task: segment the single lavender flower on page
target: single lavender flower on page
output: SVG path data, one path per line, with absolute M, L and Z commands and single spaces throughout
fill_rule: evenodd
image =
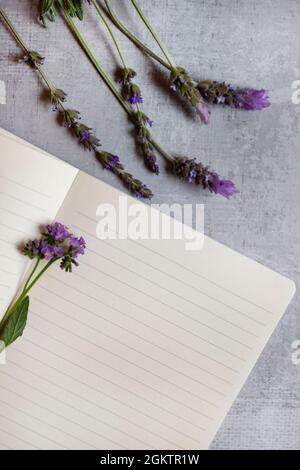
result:
M 226 84 L 225 82 L 220 82 L 205 80 L 198 83 L 198 89 L 209 103 L 216 104 L 222 104 L 236 108 L 251 111 L 261 110 L 270 106 L 270 103 L 267 91 L 263 89 L 259 90 L 250 88 L 238 88 L 234 87 L 230 84 Z
M 72 268 L 79 266 L 78 258 L 85 254 L 86 246 L 86 242 L 82 236 L 77 237 L 69 231 L 68 227 L 61 223 L 56 222 L 46 226 L 42 231 L 40 239 L 29 240 L 24 246 L 22 250 L 23 255 L 27 257 L 34 262 L 32 269 L 25 282 L 23 289 L 6 313 L 3 319 L 0 323 L 0 344 L 6 348 L 23 334 L 27 320 L 29 305 L 29 291 L 36 285 L 39 280 L 52 265 L 59 264 L 61 269 L 66 272 L 72 272 Z

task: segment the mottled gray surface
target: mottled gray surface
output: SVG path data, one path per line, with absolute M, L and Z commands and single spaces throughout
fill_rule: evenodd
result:
M 299 130 L 300 107 L 291 103 L 291 83 L 300 77 L 300 43 L 299 39 L 300 1 L 293 0 L 140 0 L 142 5 L 179 64 L 185 65 L 195 78 L 223 79 L 236 84 L 269 88 L 273 107 L 259 113 L 248 113 L 219 108 L 213 110 L 210 127 L 203 127 L 193 117 L 165 88 L 166 73 L 144 56 L 126 40 L 123 41 L 129 64 L 137 70 L 145 99 L 144 109 L 155 121 L 155 134 L 171 152 L 195 156 L 235 181 L 241 191 L 241 195 L 230 201 L 204 194 L 196 188 L 182 184 L 163 170 L 160 179 L 145 171 L 130 134 L 131 126 L 121 109 L 102 83 L 61 20 L 44 31 L 35 22 L 37 1 L 26 0 L 2 0 L 1 5 L 5 6 L 29 45 L 47 56 L 47 69 L 54 82 L 68 92 L 70 104 L 79 109 L 90 125 L 96 128 L 104 147 L 122 155 L 129 169 L 144 180 L 155 192 L 154 202 L 205 203 L 206 234 L 294 279 L 298 285 L 298 293 L 271 339 L 217 435 L 212 447 L 216 449 L 232 449 L 300 448 L 300 367 L 291 363 L 291 342 L 300 337 L 299 304 L 300 221 L 299 216 L 300 141 Z M 74 165 L 118 187 L 119 183 L 109 173 L 103 172 L 93 157 L 79 148 L 64 129 L 58 127 L 55 116 L 40 99 L 42 88 L 32 70 L 13 61 L 19 50 L 6 30 L 0 26 L 0 78 L 7 84 L 7 105 L 0 105 L 0 126 L 64 159 Z M 88 13 L 88 23 L 82 27 L 90 44 L 108 72 L 114 72 L 116 56 L 105 33 L 101 31 L 94 15 Z M 123 18 L 145 39 L 150 38 L 130 6 L 129 0 L 115 1 Z

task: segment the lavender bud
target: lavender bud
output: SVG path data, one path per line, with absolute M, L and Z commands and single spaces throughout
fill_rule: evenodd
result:
M 171 89 L 175 90 L 193 106 L 197 114 L 200 118 L 203 123 L 208 124 L 210 114 L 206 103 L 202 95 L 192 79 L 187 73 L 183 67 L 176 67 L 171 70 L 170 78 L 171 82 Z
M 207 101 L 213 104 L 222 104 L 239 109 L 243 109 L 248 111 L 261 110 L 271 105 L 270 103 L 267 91 L 263 89 L 259 90 L 248 88 L 241 89 L 239 88 L 235 88 L 230 84 L 224 82 L 206 81 L 202 81 L 197 84 L 198 88 Z
M 195 159 L 191 159 L 184 157 L 176 157 L 171 164 L 171 171 L 180 178 L 189 183 L 194 184 L 201 185 L 204 189 L 208 189 L 215 194 L 219 194 L 227 198 L 239 192 L 234 183 L 221 177 L 216 173 L 211 171 L 201 163 L 197 163 Z

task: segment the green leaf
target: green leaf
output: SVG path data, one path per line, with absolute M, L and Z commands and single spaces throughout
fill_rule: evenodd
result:
M 7 321 L 5 323 L 0 335 L 0 339 L 4 342 L 6 347 L 13 343 L 18 337 L 22 336 L 24 330 L 26 325 L 28 313 L 29 305 L 29 298 L 27 295 L 13 310 Z
M 41 5 L 41 16 L 43 16 L 48 13 L 49 13 L 52 8 L 53 8 L 54 4 L 54 0 L 42 0 Z
M 84 16 L 83 9 L 82 0 L 73 0 L 73 3 L 76 15 L 78 19 L 82 21 L 83 19 L 83 14 Z
M 40 0 L 40 13 L 39 20 L 42 25 L 42 26 L 46 27 L 46 17 L 52 22 L 54 22 L 56 18 L 57 14 L 57 13 L 55 5 L 55 0 Z

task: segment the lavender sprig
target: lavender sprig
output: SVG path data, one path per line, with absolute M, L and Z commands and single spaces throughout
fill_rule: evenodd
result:
M 118 156 L 97 149 L 96 154 L 98 158 L 104 169 L 108 170 L 118 176 L 122 181 L 125 187 L 131 191 L 135 196 L 137 198 L 151 199 L 153 196 L 153 194 L 149 188 L 139 180 L 137 179 L 131 174 L 125 171 L 123 166 L 120 162 L 120 160 Z
M 172 90 L 176 91 L 192 105 L 203 123 L 208 124 L 210 113 L 207 104 L 198 88 L 195 85 L 195 83 L 183 67 L 176 67 L 172 68 L 170 76 L 171 86 Z
M 44 63 L 44 57 L 36 51 L 30 51 L 1 7 L 0 8 L 0 17 L 4 22 L 26 55 L 19 60 L 30 66 L 35 68 L 42 78 L 48 89 L 48 96 L 54 111 L 59 111 L 62 115 L 62 122 L 64 126 L 68 127 L 78 140 L 80 144 L 90 151 L 95 151 L 99 161 L 98 149 L 100 145 L 100 141 L 94 134 L 93 130 L 86 125 L 80 122 L 81 117 L 79 111 L 72 109 L 67 109 L 64 104 L 68 95 L 63 90 L 53 86 L 42 67 Z M 117 167 L 113 173 L 120 178 L 123 183 L 125 182 L 127 188 L 140 197 L 150 198 L 154 195 L 144 184 L 125 171 L 123 167 Z M 111 168 L 115 164 L 111 161 Z
M 138 198 L 152 199 L 153 195 L 152 191 L 144 184 L 139 180 L 133 177 L 130 173 L 126 172 L 124 167 L 120 160 L 119 156 L 100 150 L 100 142 L 94 134 L 92 129 L 80 122 L 80 114 L 78 111 L 70 109 L 65 109 L 63 112 L 63 119 L 64 125 L 70 129 L 78 139 L 79 143 L 90 151 L 94 150 L 96 157 L 105 170 L 109 170 L 119 178 L 125 186 L 128 189 Z
M 148 127 L 152 127 L 153 121 L 145 114 L 140 110 L 139 105 L 143 103 L 141 91 L 138 85 L 133 82 L 133 78 L 136 76 L 136 72 L 132 69 L 126 67 L 119 72 L 120 77 L 119 80 L 122 86 L 122 94 L 124 98 L 133 108 L 133 118 L 136 129 L 136 133 L 141 146 L 146 166 L 154 173 L 158 175 L 159 173 L 159 166 L 152 142 L 151 141 L 151 133 Z
M 192 78 L 188 76 L 187 82 L 191 80 L 192 85 L 198 89 L 205 101 L 211 104 L 224 104 L 235 107 L 239 109 L 254 110 L 260 110 L 270 105 L 266 90 L 257 90 L 250 88 L 237 88 L 226 93 L 226 88 L 231 86 L 223 83 L 215 82 L 208 80 L 201 82 L 197 85 Z M 110 0 L 104 0 L 106 6 L 110 17 L 113 22 L 124 35 L 128 38 L 139 48 L 155 60 L 172 73 L 172 70 L 177 68 L 168 60 L 166 60 L 155 53 L 127 28 L 118 17 L 112 7 Z M 211 87 L 212 83 L 223 90 L 218 90 L 217 100 L 215 95 L 216 91 L 211 89 L 207 93 L 207 86 Z M 200 103 L 200 112 L 203 112 L 203 121 L 207 120 L 207 111 L 204 107 L 202 111 Z M 180 94 L 180 84 L 173 86 Z M 156 35 L 156 41 L 161 42 Z M 149 30 L 149 22 L 146 23 Z M 193 101 L 197 101 L 193 96 Z M 166 53 L 166 49 L 164 46 L 164 50 Z M 233 90 L 235 92 L 232 97 Z M 186 81 L 183 76 L 183 81 Z
M 231 85 L 224 82 L 221 82 L 205 80 L 198 83 L 198 89 L 205 98 L 207 102 L 214 104 L 222 104 L 239 109 L 243 109 L 249 111 L 261 110 L 270 106 L 270 103 L 267 91 L 263 89 L 259 90 L 250 88 L 236 88 Z
M 136 118 L 130 105 L 123 97 L 112 81 L 102 68 L 74 23 L 68 14 L 64 12 L 68 24 L 72 30 L 79 43 L 102 79 L 106 84 L 117 100 L 122 107 L 133 121 L 134 123 Z M 185 164 L 185 168 L 188 167 L 191 171 L 197 169 L 200 175 L 200 168 L 206 168 L 200 163 L 196 163 L 195 159 L 182 159 L 174 157 L 164 150 L 160 144 L 154 139 L 152 135 L 148 136 L 150 142 L 171 166 L 173 173 L 182 179 L 187 180 L 183 171 L 183 163 Z M 206 184 L 202 181 L 202 187 L 209 190 L 214 193 L 229 197 L 239 191 L 237 190 L 232 182 L 221 177 L 216 172 L 208 171 Z M 194 183 L 199 184 L 198 179 L 195 179 Z
M 31 260 L 36 261 L 28 277 L 20 294 L 12 305 L 7 311 L 4 317 L 0 323 L 0 347 L 7 347 L 23 334 L 27 320 L 29 305 L 29 292 L 50 267 L 56 263 L 59 263 L 62 270 L 66 272 L 72 272 L 72 268 L 79 265 L 78 258 L 85 254 L 86 247 L 86 243 L 83 237 L 77 237 L 72 234 L 66 226 L 58 222 L 46 226 L 43 230 L 40 238 L 28 241 L 22 249 L 22 253 Z M 38 268 L 42 262 L 44 264 L 38 273 Z
M 127 66 L 123 53 L 115 35 L 106 19 L 101 7 L 96 0 L 91 0 L 90 2 L 94 7 L 101 20 L 109 33 L 115 46 L 123 66 L 117 75 L 122 86 L 122 93 L 123 97 L 131 106 L 133 110 L 134 121 L 137 137 L 140 143 L 144 158 L 145 163 L 149 170 L 155 174 L 159 174 L 159 165 L 154 150 L 154 148 L 150 140 L 151 136 L 148 126 L 152 127 L 152 122 L 145 114 L 140 111 L 140 106 L 143 102 L 141 90 L 137 84 L 133 80 L 136 76 L 136 72 Z
M 183 67 L 177 66 L 166 47 L 156 33 L 136 0 L 130 0 L 142 20 L 163 53 L 170 67 L 171 74 L 170 72 L 171 89 L 175 90 L 192 105 L 203 123 L 208 124 L 209 120 L 209 110 L 200 92 L 196 87 L 195 83 Z
M 47 225 L 42 232 L 42 237 L 38 240 L 32 240 L 26 243 L 23 249 L 23 254 L 31 259 L 31 260 L 36 259 L 38 263 L 42 260 L 51 261 L 52 263 L 60 260 L 60 265 L 61 269 L 67 272 L 72 272 L 72 266 L 79 266 L 77 259 L 79 255 L 84 255 L 86 247 L 86 243 L 83 237 L 77 238 L 72 234 L 66 226 L 58 222 Z
M 239 193 L 233 182 L 220 177 L 216 172 L 209 170 L 209 167 L 205 166 L 201 163 L 197 163 L 195 159 L 191 159 L 184 157 L 176 157 L 171 163 L 171 170 L 180 178 L 192 184 L 201 185 L 203 189 L 207 189 L 211 192 L 221 195 L 228 199 L 235 194 Z

